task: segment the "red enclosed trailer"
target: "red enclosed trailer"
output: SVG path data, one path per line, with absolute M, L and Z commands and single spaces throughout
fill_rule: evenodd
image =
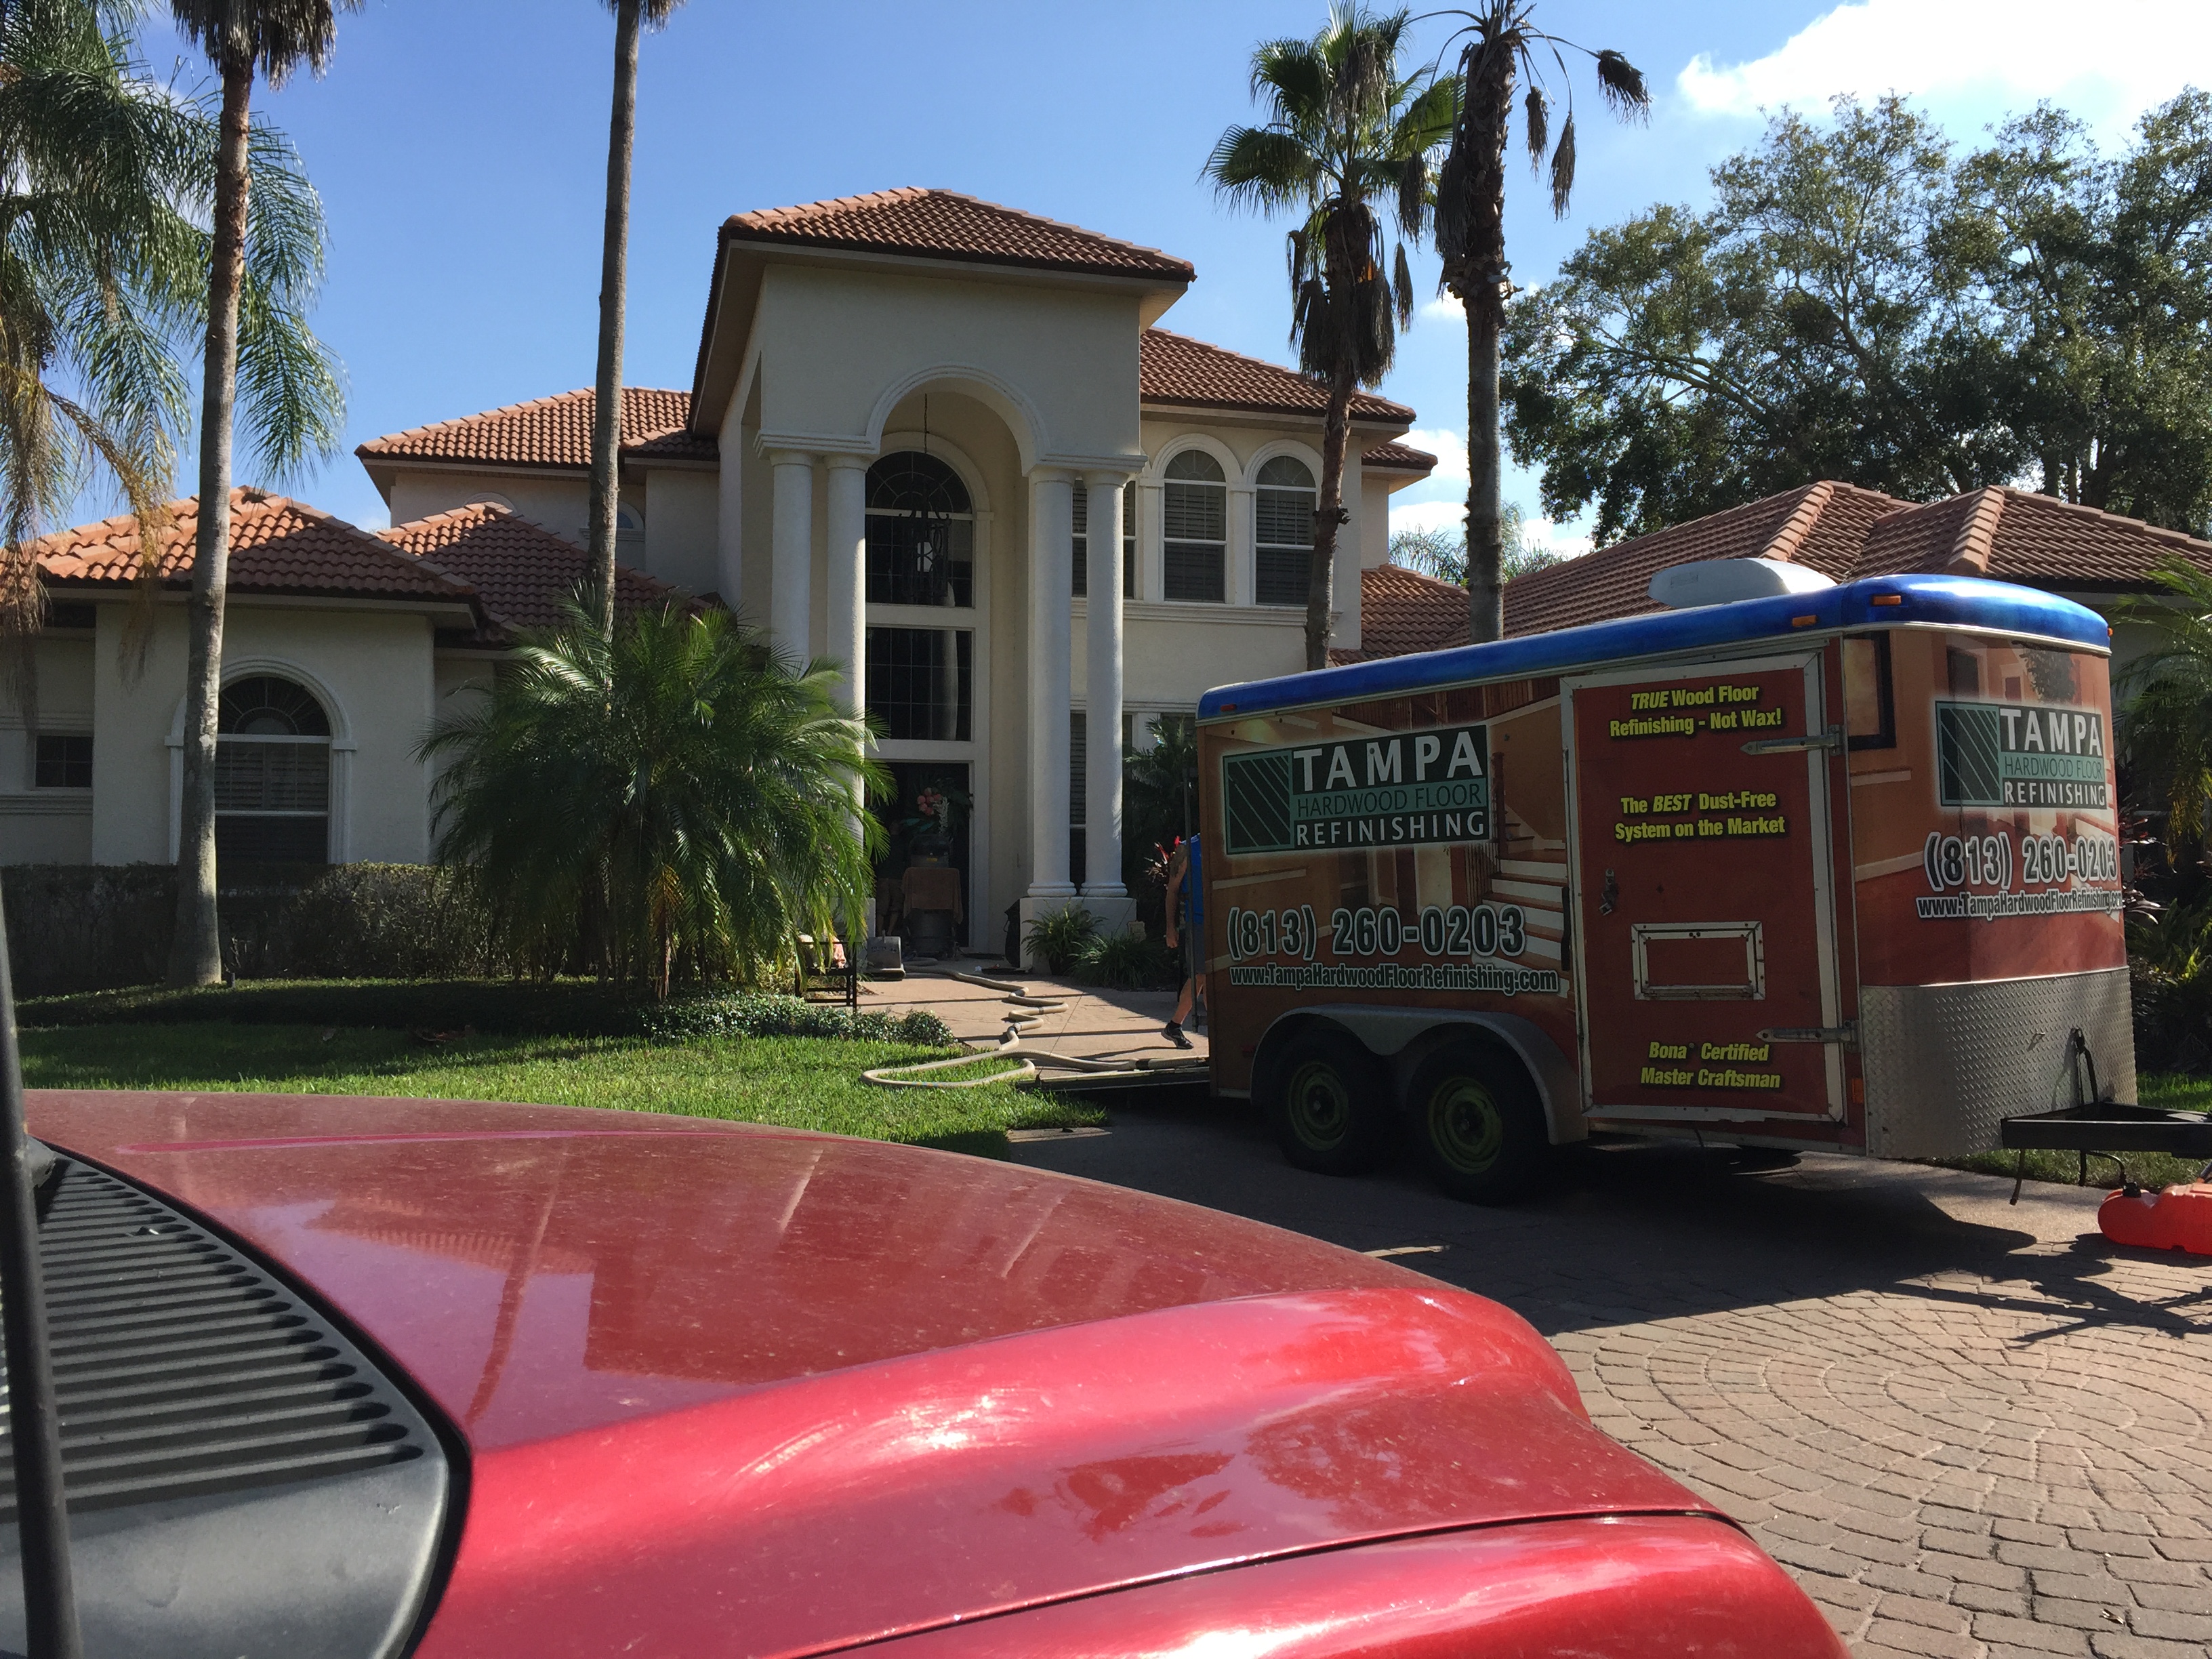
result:
M 2133 1053 L 2121 907 L 2106 623 L 2076 604 L 1978 579 L 1900 576 L 1689 608 L 1490 644 L 1351 665 L 1208 692 L 1199 714 L 1213 1077 L 1218 1091 L 1262 1100 L 1291 1158 L 1314 1169 L 1361 1168 L 1406 1130 L 1447 1188 L 1474 1199 L 1508 1198 L 1527 1184 L 1547 1146 L 1608 1131 L 1919 1158 L 1996 1147 L 2007 1117 L 2133 1093 Z

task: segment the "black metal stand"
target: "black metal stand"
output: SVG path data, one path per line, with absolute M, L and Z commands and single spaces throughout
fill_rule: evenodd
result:
M 83 1650 L 73 1589 L 57 1394 L 49 1348 L 35 1199 L 4 919 L 0 912 L 0 1328 L 4 1328 L 8 1412 L 15 1480 L 28 1659 L 82 1659 Z

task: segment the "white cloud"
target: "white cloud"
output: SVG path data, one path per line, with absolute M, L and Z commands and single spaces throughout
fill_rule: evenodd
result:
M 1442 291 L 1419 306 L 1416 312 L 1416 320 L 1440 324 L 1448 323 L 1463 325 L 1466 318 L 1463 301 L 1448 291 Z
M 1418 428 L 1408 431 L 1398 441 L 1437 456 L 1437 464 L 1425 482 L 1428 485 L 1454 486 L 1463 491 L 1469 479 L 1469 462 L 1466 440 L 1459 431 L 1449 428 Z
M 1930 100 L 1995 99 L 1996 108 L 2020 108 L 2044 97 L 2060 101 L 2098 124 L 2122 125 L 2174 94 L 2212 63 L 2212 7 L 2203 0 L 2106 0 L 2087 14 L 2073 0 L 1857 0 L 1831 9 L 1765 58 L 1725 66 L 1701 52 L 1680 73 L 1677 87 L 1693 108 L 1710 113 L 1746 115 L 1785 105 L 1814 108 L 1840 93 L 1870 98 L 1893 91 Z

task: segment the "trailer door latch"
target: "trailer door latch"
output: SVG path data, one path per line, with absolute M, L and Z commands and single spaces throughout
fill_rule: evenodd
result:
M 1838 1045 L 1850 1048 L 1857 1047 L 1858 1036 L 1855 1022 L 1847 1022 L 1841 1025 L 1832 1027 L 1782 1027 L 1761 1029 L 1755 1034 L 1759 1041 L 1768 1042 L 1797 1042 Z
M 1822 732 L 1794 737 L 1759 739 L 1745 743 L 1742 746 L 1743 752 L 1754 755 L 1798 752 L 1815 750 L 1841 751 L 1844 747 L 1844 732 L 1841 726 L 1831 726 Z

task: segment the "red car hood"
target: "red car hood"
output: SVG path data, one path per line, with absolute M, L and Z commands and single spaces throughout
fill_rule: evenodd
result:
M 1364 1540 L 1552 1516 L 1710 1510 L 1690 1493 L 1589 1428 L 1564 1364 L 1522 1321 L 1494 1304 L 1311 1239 L 1133 1192 L 974 1158 L 785 1131 L 582 1109 L 335 1097 L 42 1092 L 30 1097 L 33 1133 L 198 1209 L 308 1284 L 417 1381 L 471 1447 L 468 1510 L 453 1571 L 420 1655 L 799 1654 L 1188 1571 Z

